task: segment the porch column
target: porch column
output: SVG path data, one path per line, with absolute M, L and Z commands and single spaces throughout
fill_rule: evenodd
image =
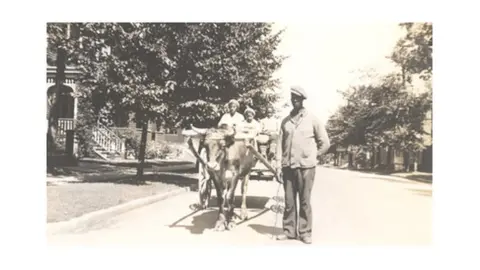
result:
M 77 118 L 77 114 L 78 110 L 77 105 L 78 107 L 78 98 L 76 96 L 76 85 L 73 83 L 66 83 L 66 85 L 70 87 L 73 91 L 72 91 L 74 103 L 73 106 L 73 119 L 76 120 Z
M 78 104 L 78 100 L 75 96 L 74 98 L 74 102 L 73 115 L 73 119 L 75 120 L 77 119 L 77 115 L 78 107 L 77 109 Z

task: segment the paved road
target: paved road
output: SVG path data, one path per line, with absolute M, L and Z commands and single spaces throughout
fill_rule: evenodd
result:
M 314 244 L 330 245 L 427 245 L 431 243 L 432 204 L 431 185 L 375 175 L 318 167 L 312 198 L 314 216 L 314 227 L 313 236 Z M 266 204 L 270 204 L 278 189 L 278 183 L 263 181 L 252 181 L 249 186 L 249 196 L 247 204 L 250 219 L 238 225 L 233 231 L 217 232 L 212 231 L 217 213 L 214 208 L 192 213 L 189 206 L 197 200 L 197 194 L 193 192 L 185 194 L 132 211 L 68 234 L 49 236 L 49 243 L 54 244 L 80 244 L 84 245 L 111 244 L 137 244 L 141 245 L 160 244 L 280 244 L 272 239 L 272 234 L 280 233 L 281 215 L 265 209 Z M 287 241 L 281 245 L 303 245 L 297 241 Z M 240 195 L 240 187 L 236 192 Z M 281 188 L 279 195 L 283 196 Z

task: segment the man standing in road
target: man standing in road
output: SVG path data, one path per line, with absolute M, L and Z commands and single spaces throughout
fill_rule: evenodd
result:
M 298 239 L 307 244 L 312 244 L 312 210 L 310 201 L 312 188 L 314 183 L 317 160 L 320 156 L 326 153 L 330 146 L 329 138 L 324 125 L 311 113 L 304 108 L 303 103 L 307 96 L 303 88 L 299 86 L 293 86 L 291 89 L 291 100 L 293 109 L 288 116 L 284 118 L 281 124 L 280 129 L 279 143 L 277 149 L 277 168 L 281 169 L 285 194 L 285 208 L 283 218 L 283 234 L 277 237 L 277 240 Z M 298 193 L 300 205 L 298 211 L 296 199 Z

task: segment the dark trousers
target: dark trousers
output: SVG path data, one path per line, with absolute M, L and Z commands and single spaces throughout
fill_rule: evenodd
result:
M 283 218 L 283 229 L 285 234 L 290 237 L 302 236 L 311 236 L 312 230 L 312 210 L 310 201 L 312 188 L 314 181 L 316 169 L 315 167 L 306 169 L 300 168 L 291 169 L 286 166 L 283 170 L 283 178 L 285 194 L 285 208 Z M 297 195 L 298 193 L 300 206 L 297 212 Z M 298 235 L 297 232 L 297 227 L 298 229 Z

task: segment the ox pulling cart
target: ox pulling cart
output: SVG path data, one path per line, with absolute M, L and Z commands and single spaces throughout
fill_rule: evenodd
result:
M 183 130 L 182 135 L 186 137 L 189 150 L 193 153 L 198 162 L 198 188 L 200 209 L 205 209 L 210 201 L 212 189 L 214 189 L 213 181 L 212 170 L 208 163 L 209 159 L 207 150 L 204 144 L 205 135 L 205 131 L 192 126 L 190 130 Z M 243 141 L 248 153 L 254 155 L 252 156 L 253 164 L 249 168 L 248 178 L 252 175 L 256 174 L 260 176 L 265 176 L 268 174 L 270 180 L 277 178 L 277 182 L 281 182 L 279 175 L 272 164 L 274 159 L 276 149 L 270 149 L 270 155 L 262 155 L 258 150 L 260 144 L 260 150 L 263 147 L 269 148 L 265 145 L 271 141 L 268 135 L 262 134 L 258 136 L 254 136 L 240 132 L 234 135 L 234 141 L 237 142 Z M 193 140 L 199 141 L 196 148 L 193 141 Z M 222 140 L 222 138 L 218 138 L 217 140 Z M 260 151 L 264 153 L 266 151 Z

